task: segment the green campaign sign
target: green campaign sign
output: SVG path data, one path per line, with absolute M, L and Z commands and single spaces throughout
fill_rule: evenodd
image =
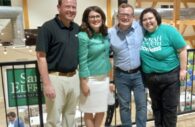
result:
M 30 105 L 34 105 L 38 104 L 38 89 L 36 72 L 35 68 L 25 68 L 27 69 L 21 68 L 17 68 L 15 69 L 6 69 L 7 75 L 7 84 L 8 102 L 8 106 L 10 107 L 21 106 Z M 44 104 L 44 95 L 43 97 L 41 92 L 41 94 L 43 102 Z

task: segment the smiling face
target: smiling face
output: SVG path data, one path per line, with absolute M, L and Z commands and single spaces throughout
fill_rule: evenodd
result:
M 126 7 L 124 8 L 120 8 L 118 14 L 119 27 L 122 29 L 128 29 L 131 25 L 132 24 L 134 15 L 133 14 L 133 9 L 130 7 Z
M 88 21 L 89 25 L 95 32 L 99 32 L 100 28 L 102 25 L 102 18 L 100 14 L 101 13 L 99 13 L 95 11 L 91 11 L 88 16 Z
M 142 22 L 144 29 L 145 29 L 149 32 L 151 32 L 155 31 L 158 26 L 157 20 L 156 19 L 153 13 L 151 12 L 147 12 L 149 13 L 145 13 L 143 16 Z
M 76 7 L 77 5 L 76 0 L 62 0 L 61 4 L 57 6 L 59 12 L 59 16 L 62 21 L 66 21 L 70 22 L 73 21 L 76 15 Z

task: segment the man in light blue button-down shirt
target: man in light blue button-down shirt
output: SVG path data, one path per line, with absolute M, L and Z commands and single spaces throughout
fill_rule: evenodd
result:
M 118 25 L 114 26 L 113 28 L 109 29 L 109 36 L 114 59 L 114 83 L 115 83 L 118 94 L 120 110 L 120 114 L 122 125 L 127 127 L 131 127 L 131 111 L 130 107 L 131 97 L 131 91 L 133 91 L 135 100 L 136 108 L 136 123 L 137 127 L 145 127 L 146 125 L 147 114 L 146 109 L 146 103 L 145 90 L 142 79 L 141 73 L 139 69 L 140 67 L 140 50 L 143 37 L 143 32 L 139 22 L 135 21 L 134 18 L 134 10 L 132 6 L 128 4 L 124 3 L 119 6 L 118 15 Z

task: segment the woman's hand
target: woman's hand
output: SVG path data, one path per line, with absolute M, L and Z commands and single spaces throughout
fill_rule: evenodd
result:
M 186 72 L 187 64 L 187 51 L 186 46 L 180 49 L 179 50 L 180 65 L 180 78 L 179 76 L 180 81 L 184 81 L 186 78 L 187 70 Z
M 84 95 L 85 96 L 89 96 L 90 92 L 89 85 L 88 87 L 88 82 L 87 78 L 81 78 L 80 80 L 80 84 L 81 90 Z
M 110 83 L 109 86 L 109 90 L 112 92 L 116 91 L 115 90 L 115 85 L 112 83 Z
M 180 78 L 179 76 L 180 81 L 185 81 L 186 80 L 186 76 L 187 72 L 185 69 L 180 69 Z

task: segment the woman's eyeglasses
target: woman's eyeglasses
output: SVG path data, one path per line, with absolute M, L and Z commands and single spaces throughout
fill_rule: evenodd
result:
M 89 16 L 89 18 L 90 20 L 101 19 L 101 16 L 99 15 L 91 15 L 93 16 Z

